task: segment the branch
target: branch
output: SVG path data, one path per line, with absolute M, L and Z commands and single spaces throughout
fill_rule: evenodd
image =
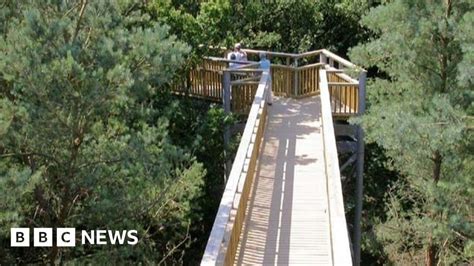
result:
M 49 155 L 48 155 L 41 153 L 33 152 L 31 153 L 17 153 L 1 154 L 0 157 L 1 158 L 13 157 L 18 156 L 38 156 L 46 158 L 54 161 L 55 162 L 59 165 L 60 165 L 59 161 L 58 161 L 53 157 Z
M 138 3 L 135 3 L 130 6 L 130 8 L 123 14 L 126 18 L 138 5 Z
M 83 47 L 83 49 L 86 49 L 88 46 L 91 36 L 92 28 L 89 28 L 89 29 L 86 40 L 85 41 Z
M 77 167 L 80 168 L 81 168 L 93 165 L 102 164 L 102 163 L 107 164 L 111 163 L 115 163 L 125 160 L 121 158 L 119 159 L 102 160 L 86 163 L 82 164 Z
M 63 18 L 67 16 L 75 9 L 81 4 L 79 3 L 78 3 L 75 5 L 70 9 L 63 15 Z
M 83 0 L 79 15 L 78 22 L 77 20 L 76 28 L 73 35 L 72 42 L 73 43 L 77 37 L 78 33 L 79 33 L 80 25 L 82 21 L 86 6 L 87 6 L 88 2 L 88 0 Z
M 179 243 L 172 248 L 162 259 L 158 264 L 158 265 L 162 265 L 166 259 L 172 255 L 176 250 L 177 249 L 186 242 L 189 238 L 189 231 L 190 225 L 188 225 L 186 235 L 184 239 Z

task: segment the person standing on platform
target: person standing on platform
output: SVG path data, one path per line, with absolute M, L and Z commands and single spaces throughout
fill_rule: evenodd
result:
M 236 60 L 239 61 L 247 61 L 247 53 L 241 49 L 241 45 L 240 43 L 236 43 L 234 47 L 234 52 L 233 52 L 236 56 Z

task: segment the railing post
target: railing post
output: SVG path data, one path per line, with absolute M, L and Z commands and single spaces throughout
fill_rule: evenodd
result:
M 294 92 L 294 96 L 297 96 L 298 94 L 298 59 L 295 59 L 295 64 L 293 65 L 295 65 L 293 70 L 294 72 L 294 82 L 293 86 Z
M 356 174 L 357 172 L 356 181 L 356 201 L 354 223 L 354 265 L 360 265 L 361 231 L 361 220 L 363 200 L 363 182 L 364 160 L 364 133 L 362 127 L 358 125 L 357 136 L 357 157 Z M 366 78 L 366 71 L 362 70 L 359 76 L 358 106 L 358 115 L 361 116 L 365 111 L 365 100 Z
M 326 56 L 322 51 L 319 55 L 319 59 L 320 63 L 327 64 L 327 60 Z
M 223 91 L 223 101 L 224 111 L 226 115 L 230 114 L 231 108 L 231 81 L 230 74 L 232 74 L 228 71 L 223 71 L 223 79 L 222 83 Z M 224 129 L 224 156 L 225 160 L 224 164 L 225 174 L 224 178 L 224 182 L 225 184 L 230 173 L 231 165 L 230 157 L 229 159 L 228 157 L 229 153 L 228 149 L 230 141 L 230 130 L 229 126 L 226 125 Z
M 329 65 L 332 67 L 334 67 L 334 59 L 333 58 L 329 58 Z

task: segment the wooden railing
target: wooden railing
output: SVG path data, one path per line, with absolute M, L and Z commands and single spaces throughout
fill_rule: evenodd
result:
M 229 67 L 229 63 L 250 64 L 255 64 L 259 53 L 263 52 L 272 57 L 271 71 L 272 89 L 275 96 L 288 97 L 304 97 L 319 94 L 319 70 L 323 68 L 327 70 L 329 91 L 332 103 L 332 115 L 345 117 L 356 115 L 358 110 L 359 86 L 358 80 L 352 78 L 346 73 L 346 69 L 356 69 L 356 65 L 324 49 L 298 54 L 274 52 L 270 52 L 259 50 L 243 49 L 248 53 L 248 57 L 255 61 L 241 62 L 228 60 L 216 57 L 206 57 L 197 67 L 190 71 L 186 82 L 173 86 L 173 90 L 178 93 L 186 93 L 191 96 L 204 98 L 212 101 L 221 102 L 223 95 L 223 71 Z M 232 84 L 231 109 L 236 113 L 247 114 L 258 84 L 247 83 L 243 84 Z
M 329 92 L 332 104 L 331 109 L 333 114 L 339 116 L 348 116 L 357 114 L 358 106 L 358 81 L 348 81 L 336 73 L 328 73 L 328 84 Z
M 319 70 L 324 64 L 318 63 L 312 64 L 303 66 L 296 68 L 297 74 L 298 80 L 297 78 L 296 95 L 294 96 L 307 96 L 314 95 L 319 93 Z
M 325 169 L 327 181 L 328 205 L 330 224 L 330 230 L 332 258 L 333 265 L 352 265 L 352 259 L 345 215 L 341 181 L 336 143 L 333 124 L 332 107 L 332 103 L 330 99 L 329 86 L 326 70 L 320 69 L 321 106 L 322 128 L 324 152 Z
M 231 88 L 231 106 L 230 110 L 234 113 L 239 114 L 248 114 L 252 105 L 259 83 L 260 76 L 261 72 L 255 72 L 259 67 L 259 63 L 253 63 L 239 66 L 227 70 L 231 73 L 231 80 L 230 84 Z
M 267 110 L 266 96 L 270 88 L 271 81 L 269 72 L 265 71 L 261 75 L 251 106 L 242 138 L 222 197 L 216 217 L 204 254 L 201 265 L 232 265 L 235 257 L 240 235 L 244 221 L 247 204 L 256 169 L 258 156 L 265 126 Z

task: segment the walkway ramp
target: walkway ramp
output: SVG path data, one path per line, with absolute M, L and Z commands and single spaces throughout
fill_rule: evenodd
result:
M 353 64 L 323 49 L 303 56 L 320 55 L 320 62 L 297 68 L 282 66 L 268 70 L 246 68 L 238 69 L 224 69 L 222 73 L 223 109 L 229 112 L 232 106 L 236 109 L 239 94 L 246 95 L 239 106 L 246 106 L 245 111 L 248 115 L 244 131 L 232 165 L 211 233 L 200 265 L 352 265 L 352 255 L 345 215 L 338 156 L 333 121 L 333 117 L 346 117 L 356 115 L 363 106 L 360 99 L 364 99 L 365 75 L 363 70 L 358 81 L 345 74 L 345 68 L 356 69 Z M 272 90 L 281 97 L 275 99 L 272 106 L 268 105 L 268 95 Z M 296 60 L 304 55 L 291 55 Z M 292 71 L 282 75 L 281 69 Z M 247 78 L 244 74 L 253 73 Z M 354 256 L 357 265 L 357 252 Z
M 321 124 L 321 107 L 319 95 L 298 100 L 286 98 L 279 99 L 274 102 L 273 106 L 268 108 L 268 118 L 260 154 L 256 175 L 248 204 L 246 217 L 240 239 L 234 264 L 281 265 L 307 264 L 316 265 L 331 265 L 330 232 L 328 205 L 328 196 L 324 160 L 324 149 Z

